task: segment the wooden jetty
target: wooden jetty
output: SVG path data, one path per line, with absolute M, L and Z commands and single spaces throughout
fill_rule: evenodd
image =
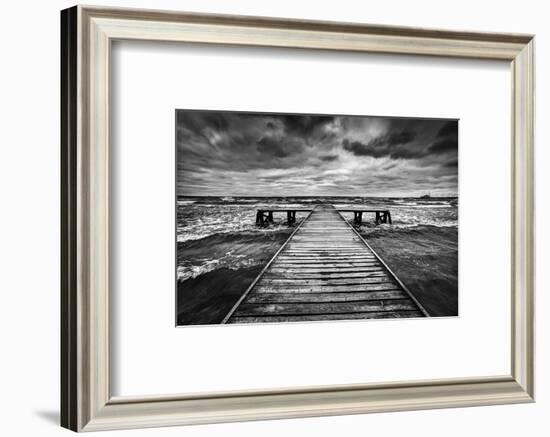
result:
M 316 206 L 296 229 L 260 273 L 222 321 L 222 323 L 259 323 L 384 318 L 425 317 L 428 313 L 405 286 L 361 236 L 332 205 Z
M 389 210 L 379 210 L 357 209 L 339 209 L 339 212 L 354 212 L 354 224 L 358 225 L 362 225 L 363 223 L 362 217 L 363 213 L 375 213 L 375 225 L 384 224 L 392 224 L 391 214 Z
M 256 215 L 256 225 L 266 225 L 274 222 L 274 213 L 282 213 L 286 212 L 287 216 L 287 224 L 292 226 L 296 221 L 296 212 L 311 212 L 313 209 L 297 208 L 272 208 L 268 209 L 258 209 Z M 375 224 L 392 224 L 391 215 L 389 210 L 354 209 L 353 209 L 338 209 L 339 212 L 354 212 L 354 224 L 359 225 L 363 225 L 363 213 L 375 213 Z
M 296 222 L 296 212 L 311 212 L 313 209 L 295 208 L 273 208 L 269 209 L 258 209 L 256 216 L 256 225 L 263 225 L 275 222 L 273 221 L 273 213 L 283 212 L 287 212 L 287 224 L 291 225 Z

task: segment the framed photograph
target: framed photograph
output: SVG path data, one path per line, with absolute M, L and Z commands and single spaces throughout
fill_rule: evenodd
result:
M 61 12 L 62 104 L 62 426 L 77 431 L 84 431 L 528 402 L 534 400 L 534 103 L 534 38 L 530 35 L 476 33 L 369 25 L 78 6 Z

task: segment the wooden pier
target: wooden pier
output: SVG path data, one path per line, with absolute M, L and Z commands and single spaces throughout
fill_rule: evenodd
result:
M 359 225 L 359 226 L 363 224 L 363 213 L 375 213 L 375 225 L 384 224 L 392 224 L 391 215 L 390 211 L 386 210 L 375 210 L 353 209 L 339 209 L 339 212 L 354 212 L 354 224 Z
M 312 210 L 268 263 L 226 316 L 221 323 L 258 323 L 383 318 L 424 317 L 429 315 L 406 287 L 360 235 L 332 205 L 322 205 Z
M 297 208 L 273 208 L 269 209 L 258 209 L 256 215 L 256 224 L 263 226 L 274 222 L 274 213 L 287 213 L 287 225 L 293 225 L 296 221 L 296 212 L 311 212 L 313 209 Z M 386 210 L 354 209 L 338 209 L 339 212 L 354 212 L 354 224 L 361 226 L 363 223 L 363 213 L 375 213 L 375 225 L 384 224 L 392 224 L 391 215 L 390 211 Z
M 273 208 L 269 209 L 258 209 L 256 216 L 256 225 L 265 225 L 274 222 L 273 215 L 275 213 L 286 212 L 287 216 L 287 224 L 290 225 L 294 224 L 296 221 L 296 212 L 311 212 L 313 209 L 295 208 Z

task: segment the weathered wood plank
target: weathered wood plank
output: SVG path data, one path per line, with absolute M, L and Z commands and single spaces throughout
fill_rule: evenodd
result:
M 340 235 L 349 236 L 348 231 L 350 230 L 345 227 L 337 227 L 339 228 L 331 227 L 309 227 L 306 225 L 304 225 L 301 230 L 300 235 Z
M 304 225 L 300 233 L 301 236 L 306 235 L 325 235 L 329 236 L 334 235 L 338 235 L 349 236 L 349 230 L 345 225 L 342 227 L 309 227 L 306 225 Z
M 255 293 L 282 293 L 286 292 L 293 293 L 337 293 L 360 292 L 392 291 L 396 290 L 400 290 L 398 285 L 394 282 L 388 282 L 384 283 L 374 283 L 366 285 L 364 284 L 344 285 L 298 286 L 271 284 L 259 284 L 254 288 Z
M 390 291 L 356 292 L 332 293 L 328 292 L 314 293 L 257 293 L 250 296 L 244 303 L 287 303 L 314 302 L 321 303 L 340 302 L 363 301 L 389 299 L 408 299 L 408 297 L 402 290 L 394 290 Z
M 293 242 L 288 245 L 288 249 L 296 249 L 301 248 L 308 249 L 310 248 L 315 250 L 315 249 L 319 250 L 319 248 L 323 248 L 334 249 L 334 247 L 326 242 L 326 240 L 321 240 L 317 243 L 313 242 Z M 349 242 L 342 242 L 338 245 L 338 249 L 348 249 L 348 250 L 352 249 L 359 250 L 363 249 L 360 244 L 351 241 Z
M 288 244 L 287 248 L 298 247 L 308 247 L 315 248 L 320 247 L 331 246 L 327 243 L 327 239 L 320 239 L 317 241 L 313 241 L 309 239 L 301 241 L 297 240 L 298 241 L 293 241 Z M 350 249 L 358 249 L 362 250 L 363 247 L 360 241 L 349 240 L 347 241 L 343 241 L 339 240 L 338 247 Z
M 388 277 L 387 273 L 384 270 L 380 269 L 375 271 L 357 272 L 337 272 L 333 273 L 311 272 L 288 272 L 284 271 L 278 272 L 269 271 L 264 274 L 265 279 L 308 279 L 317 280 L 340 279 L 344 280 L 353 278 L 354 279 L 365 278 Z
M 417 309 L 414 303 L 407 299 L 400 299 L 396 300 L 383 300 L 360 302 L 311 303 L 274 303 L 252 304 L 244 303 L 237 309 L 236 316 L 253 316 L 269 314 L 282 315 L 324 314 L 338 314 L 343 313 L 393 311 L 412 311 Z
M 359 258 L 355 259 L 347 258 L 341 258 L 332 256 L 320 257 L 312 257 L 305 256 L 301 257 L 285 257 L 280 260 L 281 265 L 298 264 L 312 264 L 316 265 L 321 264 L 333 264 L 337 265 L 346 264 L 360 264 L 381 265 L 381 263 L 374 259 L 366 258 Z
M 324 238 L 317 240 L 306 239 L 302 240 L 298 240 L 290 245 L 288 246 L 299 246 L 310 247 L 315 248 L 321 246 L 329 246 L 334 247 L 334 243 L 339 247 L 345 247 L 352 248 L 358 250 L 362 250 L 360 245 L 360 241 L 356 240 L 343 240 Z
M 296 238 L 303 240 L 307 239 L 313 241 L 316 239 L 325 238 L 331 238 L 336 240 L 340 237 L 350 241 L 356 241 L 357 237 L 351 233 L 344 231 L 317 232 L 307 231 L 301 232 Z M 292 240 L 295 241 L 295 239 Z
M 352 273 L 365 272 L 370 272 L 383 271 L 384 269 L 381 264 L 376 264 L 354 265 L 344 266 L 335 264 L 329 265 L 301 264 L 281 264 L 277 263 L 277 265 L 269 270 L 270 273 L 335 273 L 348 272 Z
M 299 261 L 278 262 L 275 268 L 286 269 L 284 270 L 293 269 L 319 269 L 323 271 L 327 270 L 344 269 L 349 269 L 353 268 L 357 269 L 366 268 L 380 268 L 382 267 L 380 263 L 372 262 L 366 262 L 352 263 L 343 261 L 339 262 L 313 262 L 309 260 L 303 260 Z
M 356 248 L 351 248 L 337 247 L 333 246 L 303 248 L 305 247 L 296 247 L 288 248 L 285 252 L 285 254 L 309 254 L 313 255 L 318 254 L 322 255 L 325 254 L 333 254 L 339 256 L 344 256 L 348 255 L 353 256 L 359 256 L 370 255 L 370 252 L 364 252 L 360 251 Z
M 360 262 L 365 261 L 369 262 L 374 261 L 378 261 L 378 259 L 372 255 L 366 254 L 358 255 L 348 254 L 328 253 L 330 252 L 322 253 L 281 253 L 277 261 L 277 262 L 287 260 L 299 260 L 303 259 L 322 260 L 330 258 L 334 259 L 334 261 L 338 261 L 343 262 L 349 260 L 352 262 L 356 262 L 357 259 Z
M 320 233 L 301 233 L 298 241 L 303 241 L 307 240 L 311 241 L 322 240 L 320 239 L 327 240 L 341 241 L 342 240 L 355 242 L 356 241 L 353 236 L 347 235 L 344 233 L 339 233 L 332 231 L 328 231 Z
M 324 241 L 314 245 L 308 245 L 300 243 L 295 243 L 289 244 L 285 250 L 307 250 L 311 251 L 322 250 L 326 250 L 327 248 L 344 252 L 354 252 L 360 254 L 364 252 L 371 253 L 371 251 L 358 245 L 359 243 L 352 242 L 349 244 L 345 245 L 338 242 L 332 242 L 329 240 L 322 240 Z
M 338 235 L 338 234 L 331 233 L 330 235 L 326 235 L 320 234 L 313 235 L 301 234 L 300 236 L 293 238 L 293 242 L 306 242 L 310 243 L 330 241 L 336 241 L 340 243 L 346 242 L 350 243 L 354 243 L 356 242 L 360 243 L 360 239 L 356 237 L 348 235 L 342 234 Z
M 381 264 L 376 258 L 368 257 L 357 258 L 329 256 L 319 256 L 314 257 L 306 255 L 302 256 L 291 256 L 281 255 L 278 259 L 276 264 L 333 264 L 337 265 L 348 264 Z
M 366 256 L 358 257 L 350 255 L 345 255 L 341 256 L 334 254 L 327 253 L 326 255 L 320 254 L 309 255 L 307 254 L 285 254 L 280 256 L 279 262 L 303 262 L 305 261 L 325 263 L 326 262 L 347 262 L 372 263 L 376 263 L 380 264 L 379 260 L 373 257 Z
M 282 316 L 278 315 L 272 316 L 260 316 L 244 317 L 236 316 L 230 319 L 229 323 L 234 324 L 257 323 L 276 323 L 301 322 L 322 321 L 345 320 L 370 319 L 410 318 L 423 317 L 422 313 L 418 311 L 402 311 L 398 312 L 392 311 L 386 311 L 384 312 L 373 312 L 361 313 L 339 314 L 307 315 Z
M 338 248 L 338 250 L 347 251 L 355 251 L 355 253 L 364 251 L 360 245 L 359 247 L 359 242 L 355 242 L 351 241 L 348 243 L 344 243 L 336 241 L 332 241 L 327 239 L 324 239 L 312 245 L 310 241 L 307 244 L 299 242 L 294 243 L 288 246 L 288 250 L 295 250 L 299 249 L 306 250 L 324 250 L 328 248 L 333 249 Z
M 296 247 L 306 247 L 310 248 L 325 247 L 334 247 L 335 244 L 339 247 L 358 250 L 362 250 L 359 240 L 349 240 L 337 239 L 321 238 L 317 240 L 307 239 L 302 240 L 298 240 L 289 245 L 289 248 Z
M 262 279 L 263 284 L 268 285 L 272 284 L 277 285 L 299 286 L 318 285 L 337 285 L 370 284 L 375 283 L 390 282 L 390 277 L 386 275 L 379 277 L 360 278 L 338 279 L 329 278 L 325 279 L 290 279 L 268 278 L 264 276 Z
M 358 259 L 354 260 L 340 259 L 332 257 L 322 258 L 296 257 L 280 259 L 275 267 L 282 266 L 291 268 L 294 266 L 301 266 L 305 267 L 309 265 L 313 268 L 322 267 L 325 265 L 333 265 L 336 267 L 343 267 L 347 264 L 354 266 L 363 266 L 368 267 L 381 266 L 382 264 L 376 260 L 368 259 Z
M 288 256 L 301 257 L 334 257 L 339 259 L 346 258 L 364 258 L 377 259 L 368 252 L 360 253 L 358 255 L 357 251 L 347 251 L 335 249 L 325 249 L 323 250 L 287 250 L 279 256 L 284 257 Z
M 378 261 L 374 256 L 368 255 L 350 255 L 342 256 L 335 254 L 328 253 L 324 254 L 318 254 L 296 253 L 289 253 L 285 252 L 285 253 L 280 254 L 277 261 L 286 260 L 293 260 L 310 259 L 314 261 L 317 260 L 324 261 L 322 260 L 332 259 L 335 261 L 343 262 L 347 260 L 359 261 L 364 260 L 370 261 L 374 260 L 378 262 Z
M 285 250 L 286 251 L 308 251 L 313 252 L 318 251 L 333 250 L 339 252 L 348 252 L 357 254 L 368 253 L 373 253 L 367 249 L 364 249 L 360 246 L 353 245 L 349 246 L 339 244 L 335 244 L 323 243 L 323 245 L 320 244 L 316 245 L 307 245 L 289 244 Z

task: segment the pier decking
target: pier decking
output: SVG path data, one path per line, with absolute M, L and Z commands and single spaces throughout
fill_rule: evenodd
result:
M 224 319 L 222 323 L 252 323 L 383 318 L 420 317 L 429 315 L 416 299 L 368 244 L 331 204 L 314 208 L 269 262 Z

